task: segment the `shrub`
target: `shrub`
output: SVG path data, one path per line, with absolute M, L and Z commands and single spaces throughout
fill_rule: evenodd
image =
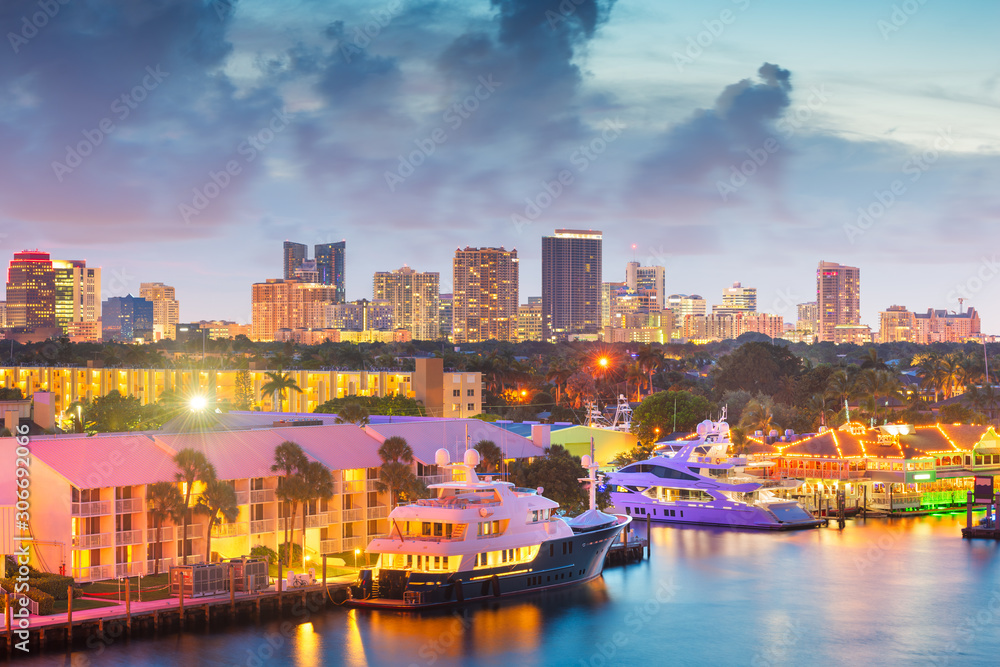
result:
M 293 565 L 302 563 L 302 549 L 300 545 L 296 543 L 292 543 L 292 552 L 291 562 Z M 287 543 L 284 543 L 279 546 L 278 555 L 283 563 L 288 562 L 287 555 Z
M 278 556 L 276 552 L 268 547 L 263 545 L 259 545 L 252 548 L 249 555 L 253 558 L 263 559 L 270 565 L 276 564 Z
M 50 595 L 56 600 L 65 600 L 67 597 L 67 588 L 75 585 L 74 578 L 55 574 L 46 573 L 32 578 L 28 581 L 31 587 L 45 592 Z M 74 587 L 74 598 L 82 595 L 82 591 L 78 588 Z
M 39 615 L 46 615 L 52 613 L 54 600 L 53 596 L 35 586 L 38 580 L 28 580 L 29 588 L 24 593 L 28 598 L 37 602 L 39 607 Z M 13 579 L 2 579 L 0 583 L 6 591 L 13 592 L 17 582 Z M 18 604 L 12 600 L 12 606 Z M 18 606 L 13 606 L 14 610 L 18 609 Z

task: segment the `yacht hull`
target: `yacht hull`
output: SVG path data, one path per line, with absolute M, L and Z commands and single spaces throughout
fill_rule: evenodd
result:
M 378 593 L 373 594 L 373 585 L 361 579 L 350 588 L 350 597 L 344 605 L 363 608 L 407 610 L 434 608 L 500 598 L 582 583 L 601 576 L 607 552 L 632 518 L 619 515 L 617 523 L 604 528 L 544 542 L 534 560 L 529 563 L 448 573 L 409 572 L 402 570 L 382 570 L 378 572 L 379 582 Z
M 627 497 L 616 497 L 624 494 L 611 493 L 615 511 L 621 512 L 638 520 L 648 519 L 653 522 L 672 524 L 695 525 L 759 530 L 782 531 L 805 529 L 818 527 L 825 524 L 825 519 L 802 518 L 797 520 L 780 521 L 770 512 L 764 508 L 734 502 L 700 503 L 662 503 L 652 500 L 641 500 Z

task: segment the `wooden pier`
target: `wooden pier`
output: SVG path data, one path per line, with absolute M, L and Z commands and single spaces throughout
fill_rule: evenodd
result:
M 15 646 L 25 640 L 19 632 L 27 631 L 29 654 L 36 654 L 52 648 L 68 649 L 77 646 L 107 646 L 135 635 L 154 635 L 176 632 L 205 632 L 229 623 L 250 622 L 287 615 L 293 619 L 319 611 L 341 597 L 349 584 L 343 580 L 284 589 L 243 593 L 230 591 L 214 595 L 191 598 L 173 598 L 143 602 L 128 601 L 115 607 L 105 607 L 73 612 L 71 602 L 67 613 L 30 617 L 28 628 L 20 630 L 17 618 L 11 619 L 9 612 L 1 629 L 5 641 L 0 641 L 9 657 L 25 654 Z
M 646 539 L 635 536 L 630 525 L 621 533 L 621 539 L 616 541 L 609 549 L 604 562 L 604 566 L 625 565 L 633 562 L 637 562 L 649 557 L 651 547 L 650 534 L 650 517 L 646 516 Z

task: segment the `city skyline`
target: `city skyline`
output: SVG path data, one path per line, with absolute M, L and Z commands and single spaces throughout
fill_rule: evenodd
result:
M 353 260 L 346 267 L 347 301 L 371 297 L 371 272 L 409 264 L 447 276 L 452 248 L 469 246 L 518 248 L 522 297 L 541 294 L 541 237 L 560 227 L 603 229 L 605 267 L 623 266 L 629 259 L 666 266 L 667 293 L 716 295 L 737 280 L 757 288 L 759 309 L 793 319 L 796 304 L 813 299 L 809 278 L 821 256 L 867 271 L 860 320 L 875 327 L 881 310 L 893 304 L 958 311 L 960 296 L 984 315 L 986 331 L 997 331 L 989 305 L 998 302 L 997 264 L 983 240 L 997 220 L 994 182 L 1000 141 L 994 115 L 1000 87 L 990 56 L 997 6 L 985 3 L 918 4 L 912 14 L 859 0 L 806 10 L 789 1 L 765 10 L 746 0 L 718 6 L 574 2 L 548 16 L 545 3 L 358 3 L 164 3 L 131 13 L 107 7 L 99 30 L 84 9 L 69 2 L 39 29 L 22 28 L 37 3 L 16 0 L 0 10 L 11 35 L 0 81 L 12 92 L 0 131 L 10 149 L 0 160 L 7 187 L 0 208 L 0 231 L 10 251 L 35 247 L 104 268 L 104 297 L 138 293 L 140 281 L 156 280 L 175 286 L 187 319 L 250 320 L 246 285 L 282 276 L 273 247 L 286 238 L 312 246 L 347 240 Z M 622 279 L 605 269 L 602 281 Z

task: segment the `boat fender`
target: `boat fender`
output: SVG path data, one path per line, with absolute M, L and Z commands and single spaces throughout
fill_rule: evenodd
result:
M 480 508 L 479 512 L 480 516 L 484 518 L 490 515 L 489 511 L 485 508 Z
M 461 579 L 453 583 L 455 590 L 455 598 L 458 603 L 464 603 L 464 591 Z
M 492 589 L 494 597 L 501 597 L 500 585 L 500 581 L 498 575 L 492 575 Z

